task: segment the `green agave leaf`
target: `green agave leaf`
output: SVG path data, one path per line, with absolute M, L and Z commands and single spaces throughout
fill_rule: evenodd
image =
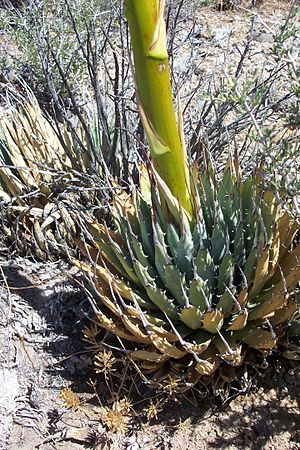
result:
M 195 189 L 193 192 L 194 205 L 195 213 L 195 223 L 193 232 L 194 250 L 194 255 L 198 254 L 199 249 L 205 247 L 209 248 L 208 234 L 206 228 L 203 212 L 201 204 L 201 201 L 197 187 L 195 185 Z
M 197 272 L 200 278 L 205 281 L 207 280 L 208 286 L 212 289 L 214 288 L 216 283 L 215 274 L 215 267 L 214 262 L 209 251 L 206 249 L 200 249 L 198 252 L 195 263 Z
M 240 222 L 237 227 L 235 236 L 234 237 L 233 245 L 234 249 L 233 252 L 235 261 L 239 266 L 240 267 L 244 267 L 244 265 L 246 261 L 246 251 L 244 241 L 245 243 L 244 228 L 243 222 Z
M 83 269 L 88 276 L 89 279 L 93 279 L 97 274 L 99 282 L 102 287 L 102 281 L 117 295 L 122 296 L 120 298 L 130 300 L 134 304 L 138 303 L 141 307 L 149 309 L 153 309 L 156 305 L 153 305 L 145 294 L 140 289 L 129 282 L 110 272 L 108 268 L 103 267 L 96 264 L 97 265 L 85 265 Z M 78 261 L 74 261 L 77 266 L 82 268 L 82 264 Z M 91 289 L 95 290 L 95 286 L 91 285 Z
M 176 324 L 176 330 L 178 334 L 179 334 L 181 338 L 185 339 L 186 337 L 190 336 L 193 331 L 193 330 L 186 325 L 182 322 L 181 321 L 177 323 Z
M 152 216 L 152 220 L 159 222 L 160 227 L 164 233 L 166 232 L 167 224 L 166 202 L 164 198 L 160 199 L 156 187 L 151 186 L 151 195 L 152 203 L 151 201 L 152 210 L 151 208 Z
M 202 211 L 208 235 L 211 236 L 213 228 L 214 220 L 214 214 L 213 207 L 215 198 L 214 191 L 214 187 L 212 182 L 210 178 L 206 172 L 203 172 L 200 178 L 200 188 L 199 193 L 202 209 Z
M 168 326 L 168 323 L 165 317 L 162 313 L 160 313 L 157 311 L 151 311 L 151 314 L 144 313 L 145 317 L 149 323 L 158 327 L 164 327 Z
M 155 266 L 159 274 L 162 281 L 166 286 L 165 272 L 165 266 L 171 264 L 171 258 L 169 257 L 167 247 L 165 243 L 164 234 L 157 220 L 153 218 L 153 239 L 154 243 L 155 261 Z
M 152 266 L 150 261 L 148 257 L 145 253 L 141 244 L 137 237 L 132 234 L 129 234 L 127 238 L 135 257 L 136 257 L 141 264 L 148 269 L 148 272 L 153 279 L 155 279 L 158 277 L 158 273 L 156 269 Z
M 219 184 L 218 195 L 219 202 L 227 224 L 228 224 L 230 239 L 233 240 L 235 235 L 238 224 L 240 220 L 241 213 L 240 196 L 240 190 L 238 185 L 234 183 L 230 168 L 228 166 L 223 175 L 221 183 Z
M 178 319 L 178 311 L 177 307 L 166 295 L 166 294 L 157 287 L 154 279 L 152 279 L 147 270 L 140 262 L 136 260 L 137 261 L 133 261 L 134 269 L 145 289 L 150 300 L 164 313 L 171 319 L 174 320 Z
M 164 268 L 164 274 L 167 288 L 173 296 L 176 301 L 179 305 L 186 305 L 188 301 L 186 291 L 187 293 L 187 287 L 185 282 L 184 277 L 180 272 L 177 267 L 171 264 L 167 264 Z
M 133 258 L 132 257 L 133 267 L 135 272 L 138 277 L 139 281 L 145 289 L 148 285 L 153 285 L 153 287 L 156 283 L 156 281 L 149 273 L 148 268 L 143 266 L 137 259 Z
M 234 298 L 234 294 L 231 289 L 230 292 L 227 289 L 221 296 L 219 300 L 216 304 L 215 307 L 217 309 L 221 309 L 223 312 L 225 317 L 229 316 L 232 312 L 236 305 L 233 298 Z
M 144 293 L 138 291 L 131 286 L 130 287 L 126 286 L 127 287 L 127 291 L 125 291 L 124 286 L 124 284 L 122 287 L 122 280 L 116 280 L 116 283 L 118 287 L 119 287 L 123 297 L 127 299 L 127 300 L 131 300 L 134 304 L 136 301 L 141 308 L 146 308 L 147 310 L 151 310 L 151 315 L 155 313 L 155 306 Z
M 149 297 L 154 304 L 162 311 L 172 320 L 178 320 L 178 309 L 176 305 L 160 290 L 155 286 L 147 286 L 146 291 Z
M 136 276 L 131 259 L 131 257 L 129 253 L 124 253 L 117 244 L 113 241 L 111 241 L 113 246 L 114 251 L 117 258 L 121 264 L 123 268 L 126 273 L 127 278 L 135 283 L 135 284 L 140 285 L 140 281 L 138 277 Z
M 188 280 L 192 279 L 193 274 L 192 267 L 192 261 L 194 248 L 193 243 L 193 239 L 191 235 L 185 234 L 181 236 L 177 247 L 177 253 L 176 264 L 181 272 L 185 274 Z
M 193 231 L 193 255 L 196 256 L 199 250 L 204 247 L 204 242 L 202 241 L 207 241 L 207 237 L 202 230 L 203 230 L 203 226 L 201 230 L 201 228 L 199 224 L 196 224 Z
M 206 243 L 206 246 L 209 242 L 209 239 L 212 235 L 213 228 L 214 224 L 213 219 L 213 212 L 211 208 L 207 205 L 205 205 L 202 201 L 202 209 L 204 218 L 205 226 L 206 231 L 208 236 L 204 242 Z
M 99 243 L 98 245 L 108 261 L 127 278 L 135 283 L 135 284 L 140 285 L 139 279 L 136 276 L 134 272 L 133 267 L 131 260 L 130 254 L 127 252 L 126 248 L 121 248 L 110 236 L 107 232 L 108 243 Z
M 225 286 L 230 287 L 232 283 L 233 279 L 233 274 L 235 265 L 234 263 L 234 259 L 232 254 L 226 254 L 222 260 L 220 266 L 219 265 L 218 284 L 218 291 L 219 295 L 222 295 L 225 291 L 226 290 Z
M 137 209 L 138 217 L 140 225 L 142 242 L 143 248 L 145 252 L 148 256 L 153 265 L 155 260 L 154 253 L 153 231 L 152 226 L 152 217 L 151 210 L 148 204 L 140 197 L 137 201 L 138 205 Z
M 203 245 L 202 238 L 200 231 L 199 233 L 199 227 L 196 225 L 194 228 L 192 235 L 193 235 L 193 255 L 196 256 L 201 246 L 202 249 Z
M 255 207 L 254 198 L 256 197 L 256 193 L 255 191 L 256 187 L 256 183 L 253 177 L 249 177 L 244 181 L 242 189 L 242 207 L 243 217 L 245 217 L 245 215 L 250 216 Z
M 124 269 L 122 264 L 121 264 L 119 259 L 117 256 L 113 246 L 104 242 L 102 242 L 98 244 L 100 249 L 104 256 L 107 261 L 112 265 L 113 265 L 118 272 L 119 273 L 126 278 L 128 278 L 128 274 L 127 273 Z
M 225 228 L 220 226 L 220 223 L 215 223 L 213 230 L 211 241 L 212 250 L 211 251 L 213 258 L 215 264 L 218 265 L 220 264 L 226 253 L 229 246 L 228 244 L 227 231 Z
M 192 307 L 186 307 L 182 309 L 180 314 L 179 316 L 181 321 L 191 329 L 196 330 L 202 326 L 202 322 L 203 314 L 200 310 L 200 309 L 194 306 L 190 306 Z
M 249 287 L 253 279 L 254 274 L 256 267 L 257 262 L 258 250 L 257 248 L 254 248 L 250 253 L 246 261 L 245 265 L 243 269 L 243 272 L 247 280 Z
M 210 292 L 207 281 L 200 278 L 196 278 L 194 279 L 193 279 L 190 285 L 189 292 L 189 303 L 193 305 L 194 306 L 199 307 L 202 312 L 206 311 L 206 310 L 211 304 Z
M 167 226 L 167 231 L 166 233 L 168 246 L 171 254 L 175 261 L 176 259 L 177 261 L 178 253 L 178 246 L 180 238 L 176 228 L 172 223 L 168 223 Z
M 218 187 L 219 194 L 219 198 L 221 206 L 224 204 L 225 206 L 224 211 L 224 215 L 227 214 L 228 210 L 228 206 L 230 206 L 230 199 L 229 197 L 231 193 L 235 190 L 233 183 L 233 181 L 230 168 L 227 162 L 227 166 L 225 169 L 223 173 L 222 179 Z

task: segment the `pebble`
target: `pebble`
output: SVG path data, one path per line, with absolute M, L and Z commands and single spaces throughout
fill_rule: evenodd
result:
M 126 450 L 138 450 L 140 447 L 138 443 L 136 441 L 136 435 L 134 434 L 130 436 L 129 436 L 126 441 L 127 445 Z
M 130 444 L 134 444 L 136 441 L 136 436 L 134 435 L 132 435 L 127 438 L 127 443 Z
M 222 27 L 220 28 L 215 29 L 214 34 L 213 42 L 217 45 L 221 47 L 227 47 L 229 38 L 231 33 L 233 31 L 226 27 Z
M 139 450 L 140 448 L 139 444 L 136 442 L 135 443 L 126 447 L 126 450 Z
M 273 43 L 274 39 L 272 34 L 271 33 L 261 32 L 257 32 L 253 31 L 251 35 L 251 39 L 257 41 L 255 42 L 264 43 Z

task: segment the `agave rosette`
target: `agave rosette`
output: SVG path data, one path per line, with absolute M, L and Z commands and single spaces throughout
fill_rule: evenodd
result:
M 91 190 L 93 183 L 90 176 L 86 175 L 92 163 L 92 159 L 88 149 L 84 152 L 76 146 L 71 135 L 65 125 L 55 126 L 48 120 L 42 112 L 36 99 L 32 95 L 29 101 L 24 101 L 6 117 L 0 119 L 0 202 L 4 201 L 6 208 L 6 213 L 0 225 L 1 229 L 6 237 L 15 243 L 20 250 L 26 252 L 30 250 L 41 259 L 51 258 L 66 253 L 66 242 L 72 246 L 71 234 L 76 234 L 75 222 L 70 213 L 70 205 L 79 209 L 91 203 L 94 199 L 94 194 Z M 83 130 L 78 130 L 78 134 L 83 134 Z M 98 191 L 98 182 L 94 191 Z
M 88 274 L 94 290 L 99 294 L 99 301 L 95 303 L 96 319 L 101 327 L 131 344 L 123 344 L 129 351 L 131 360 L 139 361 L 142 368 L 155 371 L 167 365 L 189 374 L 191 378 L 212 374 L 222 362 L 235 366 L 241 365 L 247 349 L 253 348 L 268 354 L 277 344 L 277 330 L 291 318 L 298 308 L 291 294 L 300 277 L 300 244 L 292 249 L 292 242 L 298 227 L 287 214 L 280 208 L 272 192 L 260 192 L 254 174 L 243 181 L 238 169 L 234 164 L 228 163 L 219 181 L 213 165 L 209 163 L 197 181 L 193 196 L 194 213 L 192 218 L 183 210 L 164 182 L 151 170 L 150 179 L 142 175 L 141 190 L 128 197 L 124 192 L 116 196 L 113 209 L 117 231 L 113 231 L 97 223 L 89 223 L 90 243 L 79 244 L 93 264 L 76 263 Z

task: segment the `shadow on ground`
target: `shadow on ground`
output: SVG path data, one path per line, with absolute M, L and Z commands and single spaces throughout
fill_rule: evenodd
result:
M 185 435 L 186 443 L 182 443 L 182 450 L 186 444 L 191 449 L 201 448 L 204 442 L 207 449 L 222 449 L 251 448 L 260 450 L 269 448 L 275 438 L 280 441 L 280 436 L 288 435 L 290 449 L 296 449 L 300 443 L 299 429 L 300 425 L 299 409 L 300 405 L 299 390 L 300 380 L 293 375 L 287 361 L 270 359 L 270 367 L 259 376 L 254 368 L 249 367 L 248 374 L 253 383 L 250 391 L 244 390 L 244 395 L 235 396 L 239 385 L 227 392 L 227 396 L 213 398 L 204 387 L 176 401 L 170 401 L 157 420 L 151 422 L 149 433 L 157 427 L 168 432 L 171 448 L 178 448 L 178 430 L 185 427 L 181 425 L 188 423 L 191 428 L 187 428 Z M 86 381 L 95 377 L 90 356 L 82 339 L 83 326 L 90 324 L 88 318 L 92 315 L 89 303 L 81 288 L 68 276 L 70 268 L 66 265 L 53 263 L 41 264 L 18 259 L 18 263 L 4 263 L 2 267 L 5 280 L 10 287 L 9 298 L 11 305 L 11 322 L 16 338 L 22 340 L 36 352 L 39 370 L 43 359 L 43 389 L 49 388 L 59 390 L 63 387 L 71 384 L 74 391 L 84 395 L 91 392 Z M 151 390 L 140 381 L 134 400 L 154 396 Z M 57 405 L 51 403 L 48 407 L 48 425 L 55 421 L 55 417 Z M 142 421 L 134 419 L 131 431 L 142 430 Z M 104 383 L 100 379 L 98 395 L 107 397 Z M 86 401 L 91 405 L 99 403 L 91 394 Z M 137 411 L 141 419 L 144 402 Z M 5 289 L 4 278 L 0 276 L 1 286 Z M 36 377 L 32 377 L 31 388 L 36 381 Z M 286 438 L 282 444 L 282 448 L 286 448 Z M 27 393 L 30 401 L 31 389 Z M 208 396 L 202 396 L 205 391 Z
M 57 264 L 53 263 L 41 264 L 22 259 L 19 263 L 4 264 L 2 268 L 8 286 L 12 312 L 12 321 L 15 328 L 24 339 L 40 353 L 49 354 L 48 366 L 44 369 L 53 375 L 58 372 L 59 376 L 71 382 L 77 383 L 79 378 L 86 377 L 91 368 L 89 355 L 82 339 L 84 326 L 88 324 L 91 311 L 89 303 L 81 288 L 71 279 L 70 268 L 65 264 Z

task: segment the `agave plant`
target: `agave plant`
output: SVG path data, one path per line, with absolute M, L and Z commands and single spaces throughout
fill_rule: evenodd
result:
M 113 210 L 117 231 L 112 231 L 96 223 L 89 224 L 93 245 L 80 246 L 94 262 L 93 266 L 78 264 L 89 274 L 95 291 L 101 296 L 97 309 L 97 321 L 100 326 L 122 339 L 142 345 L 123 344 L 130 350 L 130 359 L 141 362 L 141 367 L 157 370 L 168 364 L 179 372 L 188 372 L 191 377 L 213 374 L 222 361 L 236 367 L 242 364 L 248 347 L 267 353 L 275 347 L 282 328 L 298 309 L 291 294 L 300 277 L 300 244 L 291 251 L 291 245 L 298 227 L 276 203 L 274 196 L 269 192 L 261 193 L 254 175 L 243 181 L 236 164 L 228 164 L 220 180 L 210 162 L 195 182 L 192 218 L 187 214 L 159 176 L 153 173 L 141 190 L 126 199 L 125 194 L 116 196 Z
M 94 295 L 98 295 L 99 301 L 94 303 L 97 323 L 111 334 L 121 339 L 129 359 L 141 369 L 160 374 L 175 372 L 188 377 L 193 385 L 201 376 L 213 374 L 221 365 L 242 366 L 248 348 L 268 354 L 275 346 L 286 325 L 298 308 L 293 298 L 293 289 L 300 279 L 300 245 L 291 247 L 298 226 L 279 205 L 271 192 L 262 192 L 259 187 L 260 179 L 258 175 L 250 175 L 243 179 L 236 159 L 230 160 L 220 177 L 208 154 L 202 171 L 196 167 L 188 172 L 180 114 L 177 126 L 172 102 L 166 50 L 166 35 L 163 15 L 164 1 L 152 0 L 126 0 L 125 7 L 132 38 L 139 111 L 147 136 L 154 167 L 141 168 L 140 188 L 127 195 L 121 191 L 115 196 L 112 208 L 116 230 L 91 221 L 82 234 L 89 237 L 84 243 L 78 239 L 78 245 L 90 260 L 89 264 L 75 261 L 88 275 Z

